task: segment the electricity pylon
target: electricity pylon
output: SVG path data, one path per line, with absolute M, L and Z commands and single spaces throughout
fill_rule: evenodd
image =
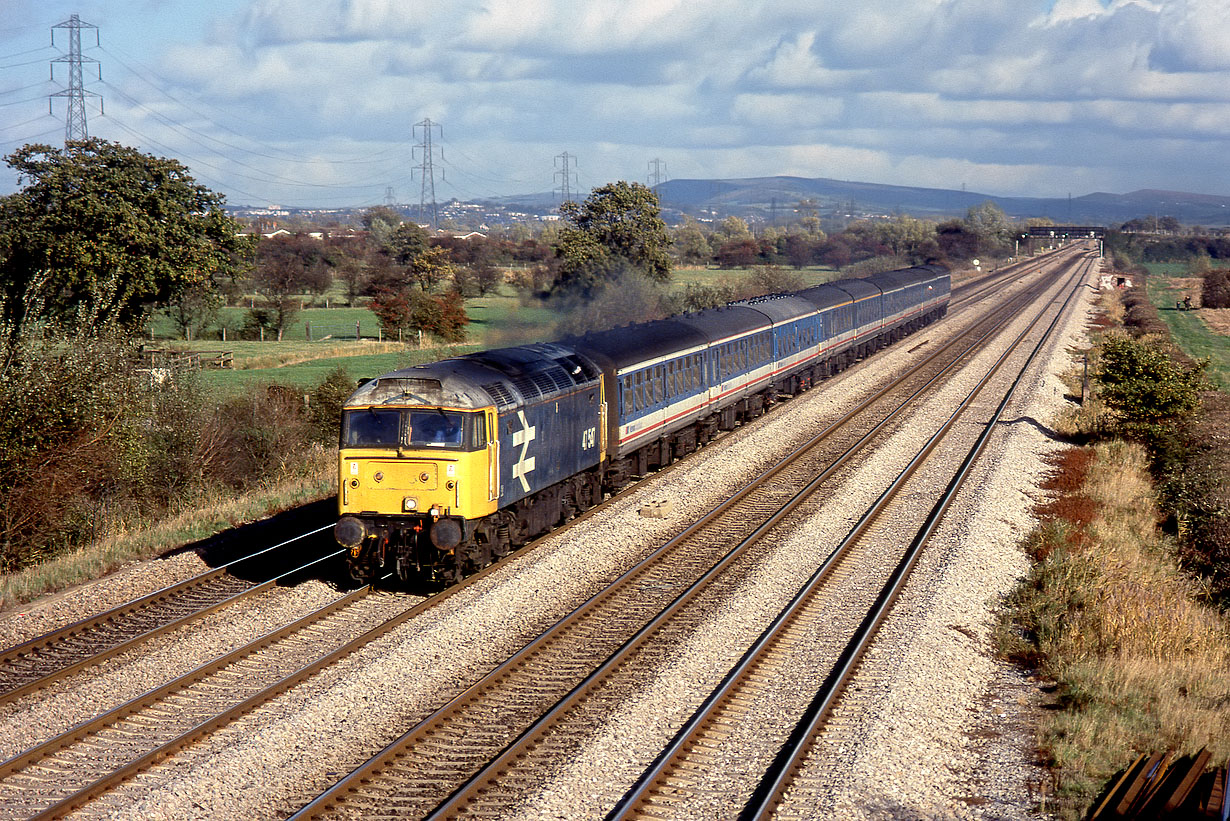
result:
M 83 56 L 81 50 L 81 29 L 86 28 L 95 30 L 97 46 L 98 42 L 98 27 L 81 21 L 77 14 L 72 14 L 70 19 L 52 27 L 52 45 L 55 46 L 55 29 L 67 29 L 69 33 L 69 53 L 52 60 L 52 80 L 54 80 L 54 63 L 69 63 L 69 84 L 68 88 L 50 95 L 51 98 L 58 97 L 68 97 L 68 110 L 66 116 L 65 142 L 87 139 L 88 135 L 85 101 L 86 96 L 100 98 L 100 114 L 102 110 L 102 99 L 100 95 L 85 90 L 83 83 L 83 63 L 89 62 L 97 65 L 98 61 L 92 58 Z M 101 82 L 101 66 L 98 67 L 98 77 Z M 52 102 L 49 98 L 49 113 L 51 113 Z

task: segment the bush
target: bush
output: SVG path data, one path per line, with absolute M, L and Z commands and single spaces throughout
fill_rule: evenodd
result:
M 303 390 L 267 384 L 213 407 L 192 374 L 182 374 L 160 385 L 138 370 L 135 346 L 111 334 L 101 339 L 30 339 L 10 342 L 0 360 L 0 477 L 0 571 L 7 573 L 27 567 L 121 530 L 158 520 L 207 498 L 230 497 L 247 492 L 254 485 L 305 474 L 320 463 L 321 443 L 336 443 L 341 404 L 355 385 L 340 369 L 331 373 L 313 393 L 306 413 Z
M 1202 395 L 1202 412 L 1178 428 L 1176 436 L 1180 441 L 1174 450 L 1179 456 L 1157 466 L 1161 480 L 1160 488 L 1163 507 L 1171 512 L 1170 523 L 1180 538 L 1180 557 L 1186 566 L 1209 581 L 1211 594 L 1224 606 L 1230 606 L 1230 396 L 1210 390 Z
M 1202 307 L 1209 308 L 1230 308 L 1230 269 L 1217 269 L 1207 271 L 1203 274 L 1201 300 Z
M 1188 416 L 1199 406 L 1199 392 L 1203 386 L 1203 363 L 1188 368 L 1174 362 L 1164 344 L 1157 338 L 1133 339 L 1123 334 L 1109 333 L 1102 338 L 1097 375 L 1101 385 L 1100 394 L 1107 407 L 1118 416 L 1125 433 L 1138 434 L 1140 429 Z
M 311 395 L 308 417 L 314 435 L 321 443 L 329 445 L 336 444 L 340 438 L 340 422 L 343 405 L 356 388 L 356 383 L 340 365 L 330 372 Z

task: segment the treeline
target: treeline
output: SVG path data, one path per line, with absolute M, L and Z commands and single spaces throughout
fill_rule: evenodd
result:
M 548 223 L 532 234 L 524 224 L 464 237 L 430 236 L 389 208 L 375 207 L 364 213 L 360 231 L 316 236 L 307 233 L 260 239 L 249 274 L 223 284 L 218 293 L 233 305 L 243 304 L 244 294 L 259 294 L 242 328 L 230 329 L 241 337 L 283 333 L 309 294 L 318 298 L 341 281 L 346 305 L 369 305 L 387 334 L 426 332 L 444 341 L 460 341 L 465 335 L 464 299 L 485 295 L 507 281 L 527 298 L 553 305 L 569 316 L 561 332 L 586 331 L 599 316 L 613 323 L 702 308 L 734 299 L 799 286 L 788 271 L 822 265 L 855 276 L 931 261 L 960 262 L 980 257 L 989 261 L 1011 254 L 1021 229 L 991 202 L 968 210 L 966 217 L 937 223 L 905 216 L 855 222 L 836 233 L 826 234 L 814 209 L 802 202 L 790 224 L 753 229 L 735 215 L 710 225 L 690 218 L 672 229 L 663 222 L 655 195 L 643 185 L 621 182 L 598 187 L 584 202 L 563 204 L 559 223 Z M 689 287 L 682 293 L 667 293 L 675 267 L 701 266 L 755 271 L 754 275 L 707 288 Z M 167 308 L 183 335 L 199 335 L 216 322 L 218 300 L 210 308 L 194 293 Z
M 248 272 L 254 247 L 221 209 L 221 198 L 196 183 L 181 164 L 104 141 L 69 142 L 64 148 L 29 145 L 6 158 L 26 187 L 0 199 L 0 408 L 0 572 L 8 573 L 107 536 L 119 534 L 183 510 L 199 508 L 255 487 L 307 475 L 329 460 L 343 400 L 354 387 L 341 371 L 331 375 L 304 400 L 303 392 L 265 387 L 218 404 L 190 376 L 159 385 L 157 375 L 139 367 L 137 336 L 153 311 L 170 307 L 193 295 L 208 300 Z
M 1197 234 L 1175 235 L 1165 235 L 1119 231 L 1109 231 L 1105 238 L 1104 245 L 1108 256 L 1116 254 L 1124 258 L 1144 263 L 1171 262 L 1185 262 L 1200 259 L 1230 261 L 1230 237 Z

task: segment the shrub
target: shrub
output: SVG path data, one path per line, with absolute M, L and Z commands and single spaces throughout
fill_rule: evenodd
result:
M 314 436 L 322 443 L 330 445 L 337 443 L 340 437 L 340 419 L 343 405 L 356 388 L 355 380 L 349 376 L 345 370 L 339 366 L 331 371 L 311 395 L 308 417 Z
M 1137 340 L 1119 333 L 1108 333 L 1102 338 L 1097 375 L 1101 387 L 1100 394 L 1107 407 L 1118 416 L 1126 433 L 1139 433 L 1140 429 L 1187 416 L 1199 406 L 1199 392 L 1203 385 L 1203 363 L 1187 368 L 1175 363 L 1163 343 L 1155 337 Z
M 1202 281 L 1201 303 L 1204 308 L 1230 308 L 1230 269 L 1216 269 L 1207 271 L 1203 274 Z

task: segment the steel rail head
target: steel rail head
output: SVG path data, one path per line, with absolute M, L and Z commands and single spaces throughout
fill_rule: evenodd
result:
M 256 595 L 272 588 L 282 581 L 315 565 L 341 555 L 345 549 L 339 549 L 293 569 L 282 573 L 264 582 L 253 585 L 238 592 L 118 643 L 102 651 L 57 669 L 50 674 L 33 680 L 0 694 L 0 704 L 6 703 L 43 688 L 150 640 L 233 604 L 245 598 Z

